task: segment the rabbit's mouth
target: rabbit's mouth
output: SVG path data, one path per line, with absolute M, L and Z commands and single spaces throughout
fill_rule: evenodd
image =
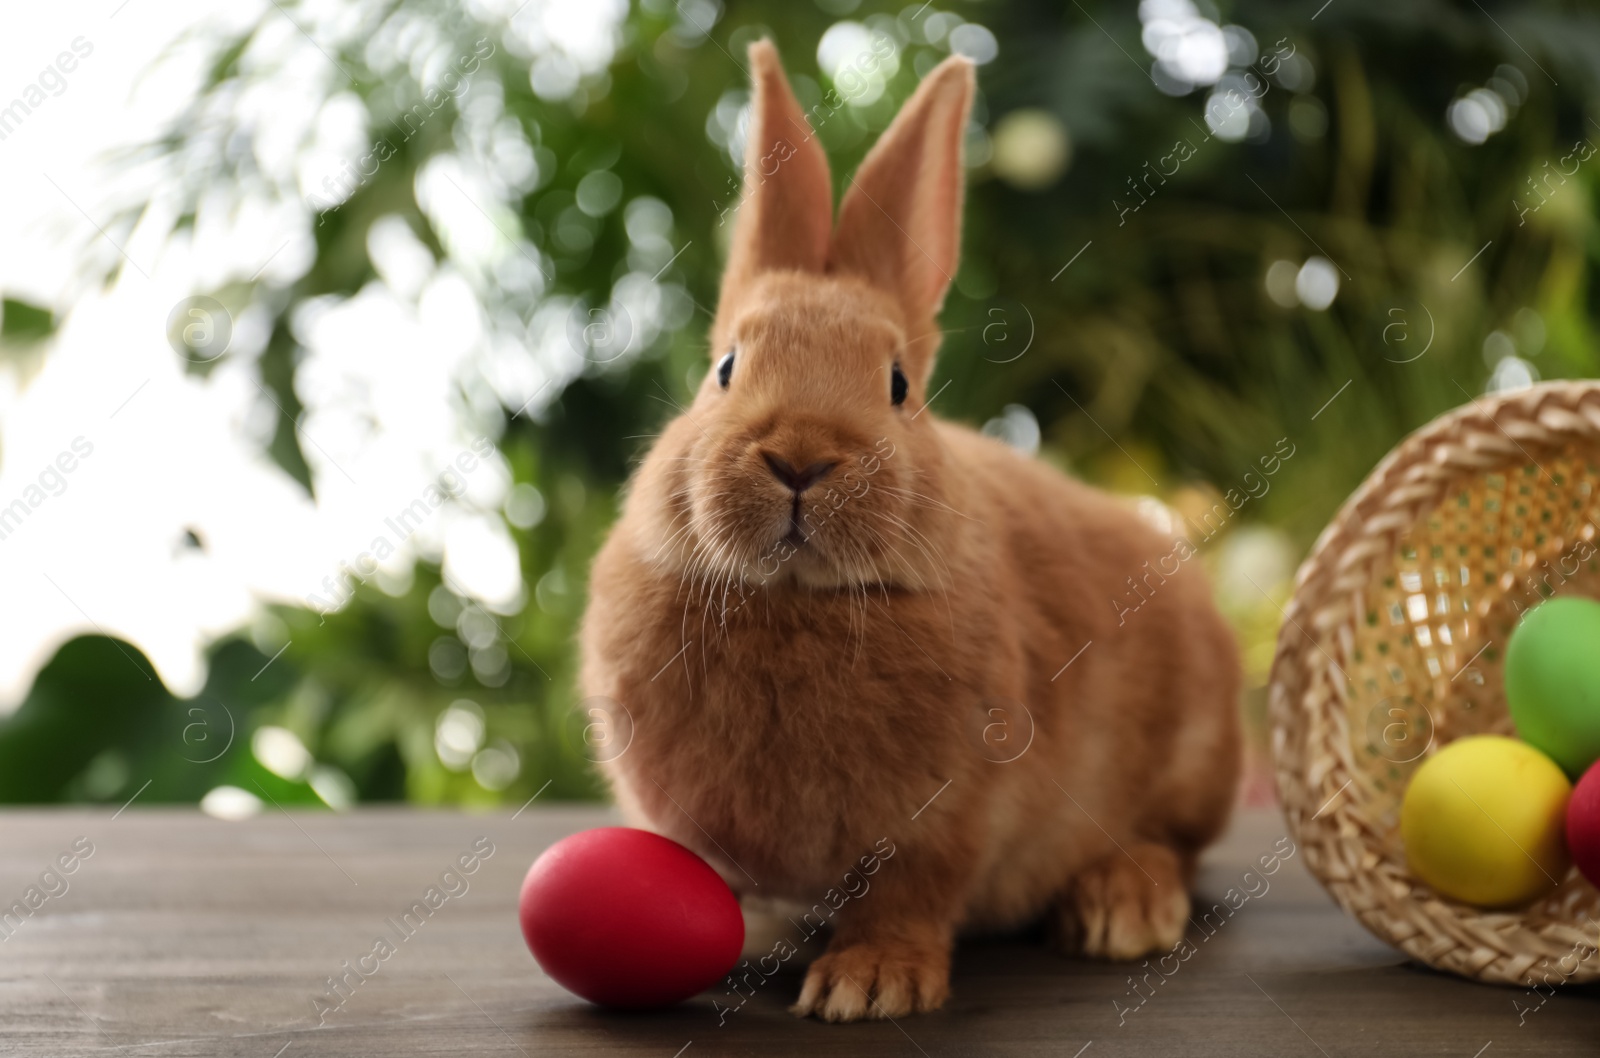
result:
M 786 533 L 781 539 L 781 543 L 797 549 L 804 546 L 809 540 L 803 526 L 800 503 L 800 498 L 797 494 L 793 500 L 791 508 L 788 529 Z

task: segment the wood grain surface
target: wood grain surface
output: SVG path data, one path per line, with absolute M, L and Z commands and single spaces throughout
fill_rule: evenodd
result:
M 604 809 L 534 806 L 517 817 L 369 808 L 345 815 L 269 811 L 247 822 L 222 822 L 191 811 L 132 807 L 125 811 L 33 810 L 0 814 L 0 906 L 24 905 L 0 920 L 0 1053 L 45 1056 L 111 1053 L 156 1058 L 447 1055 L 831 1056 L 1106 1055 L 1436 1056 L 1600 1055 L 1600 990 L 1590 987 L 1542 994 L 1465 982 L 1420 968 L 1374 939 L 1336 908 L 1292 854 L 1268 877 L 1256 862 L 1289 844 L 1275 811 L 1246 812 L 1208 860 L 1199 889 L 1216 922 L 1191 931 L 1189 956 L 1147 969 L 1058 958 L 1029 938 L 967 942 L 958 950 L 951 1003 L 942 1012 L 898 1021 L 836 1026 L 794 1019 L 784 1010 L 798 990 L 799 974 L 785 969 L 730 1014 L 718 1016 L 712 1001 L 738 1002 L 718 990 L 665 1012 L 622 1014 L 598 1010 L 569 995 L 539 972 L 519 936 L 515 905 L 520 880 L 537 853 L 565 834 L 614 821 Z M 495 850 L 417 926 L 395 925 L 481 837 Z M 348 973 L 382 936 L 394 948 L 370 976 Z M 74 871 L 40 879 L 65 856 Z M 23 917 L 30 888 L 38 909 Z M 331 991 L 330 976 L 355 982 Z

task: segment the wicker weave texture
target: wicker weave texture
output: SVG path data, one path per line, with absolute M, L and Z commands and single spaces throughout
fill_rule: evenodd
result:
M 1310 868 L 1341 905 L 1377 936 L 1431 966 L 1480 980 L 1527 986 L 1600 980 L 1600 893 L 1573 870 L 1549 896 L 1524 909 L 1486 912 L 1442 897 L 1409 875 L 1398 830 L 1400 801 L 1411 773 L 1440 745 L 1472 733 L 1514 734 L 1503 696 L 1501 668 L 1505 643 L 1524 610 L 1553 594 L 1600 594 L 1600 382 L 1560 382 L 1475 401 L 1413 433 L 1382 461 L 1324 531 L 1299 572 L 1277 645 L 1269 693 L 1277 782 L 1286 817 Z

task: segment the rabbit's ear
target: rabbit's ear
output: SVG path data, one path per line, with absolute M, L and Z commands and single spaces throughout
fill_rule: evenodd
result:
M 830 269 L 863 275 L 900 299 L 910 321 L 921 321 L 936 315 L 957 268 L 964 181 L 961 148 L 975 86 L 972 63 L 954 55 L 930 72 L 867 156 L 844 194 L 830 252 Z
M 752 42 L 748 52 L 753 89 L 744 168 L 744 184 L 722 289 L 723 301 L 762 271 L 788 269 L 820 273 L 825 266 L 832 215 L 832 191 L 827 159 L 786 79 L 776 49 L 768 40 Z

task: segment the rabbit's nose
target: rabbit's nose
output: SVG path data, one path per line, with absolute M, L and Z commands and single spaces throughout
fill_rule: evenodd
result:
M 837 466 L 837 462 L 816 462 L 798 471 L 790 462 L 764 451 L 762 455 L 773 474 L 778 480 L 797 494 L 803 492 Z

